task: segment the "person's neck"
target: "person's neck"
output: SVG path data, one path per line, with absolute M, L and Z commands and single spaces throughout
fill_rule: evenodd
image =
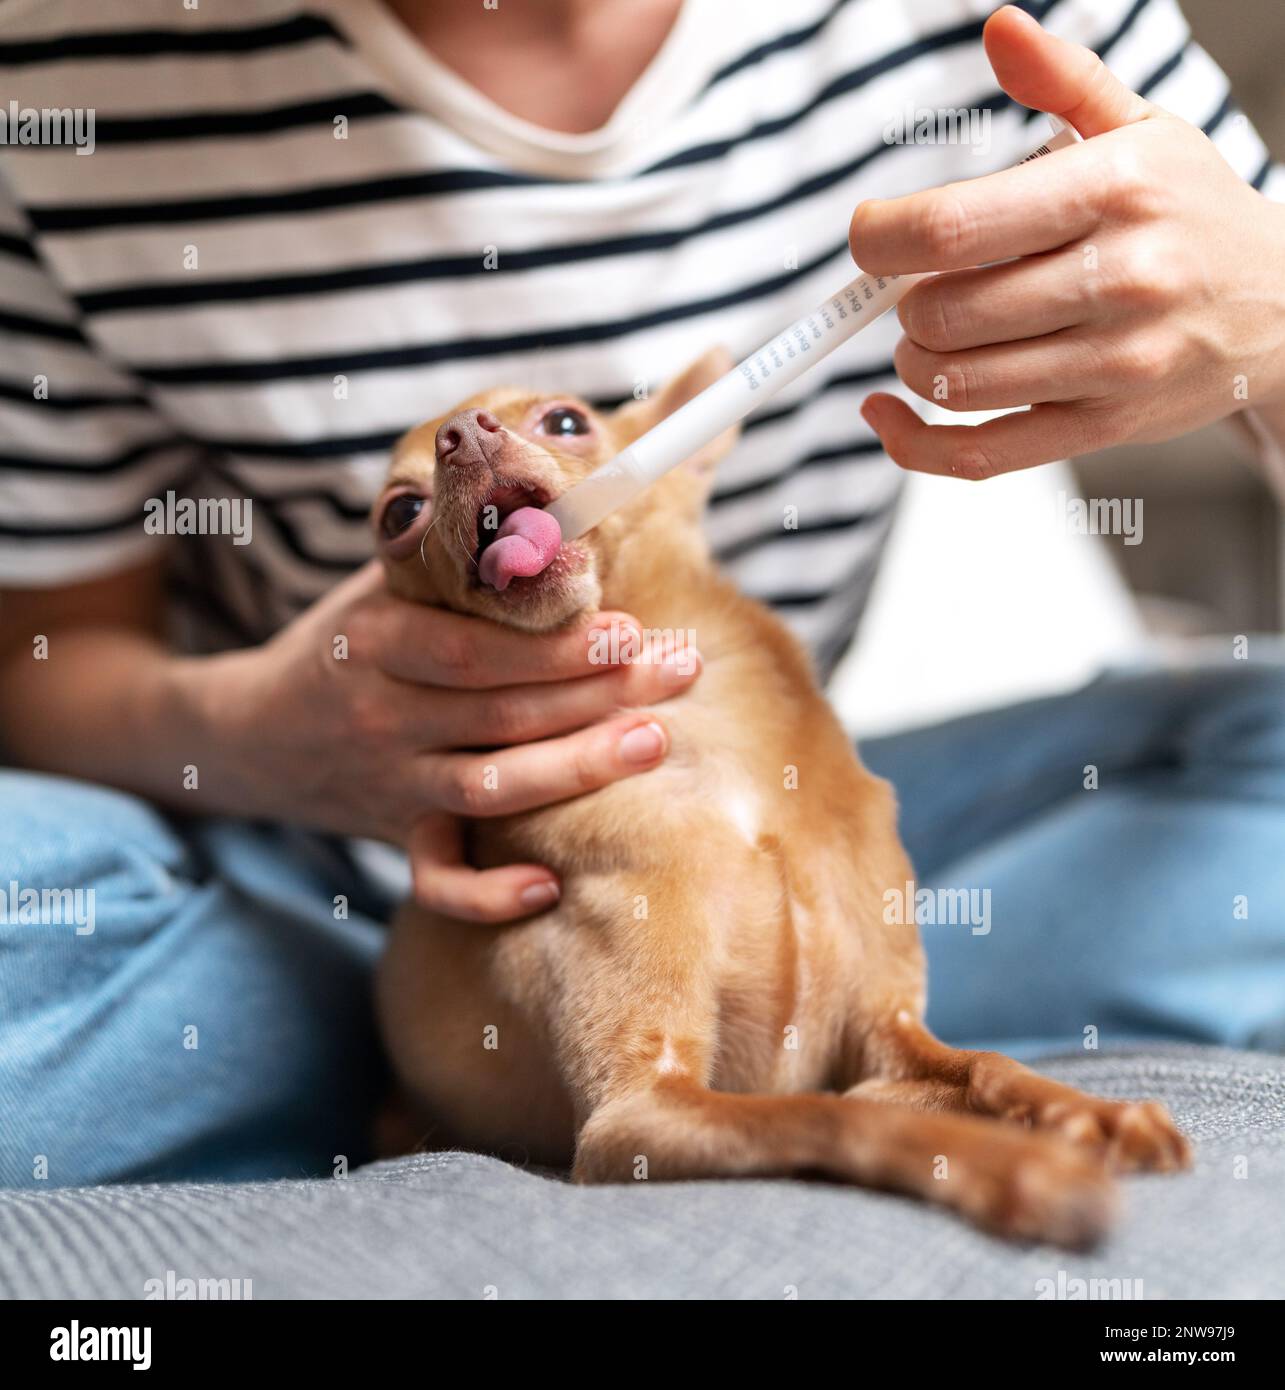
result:
M 438 0 L 383 0 L 415 39 L 464 80 L 512 114 L 548 129 L 576 135 L 595 130 L 604 124 L 657 53 L 677 18 L 684 0 L 544 0 L 538 4 L 503 3 L 492 9 L 473 2 L 443 4 Z

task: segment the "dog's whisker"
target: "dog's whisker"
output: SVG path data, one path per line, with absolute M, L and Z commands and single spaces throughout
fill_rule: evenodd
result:
M 422 537 L 419 549 L 419 554 L 423 565 L 426 570 L 429 568 L 426 553 L 426 544 L 429 536 L 442 518 L 440 513 L 436 513 L 432 518 Z
M 455 528 L 456 538 L 460 552 L 467 565 L 474 569 L 478 568 L 478 562 L 467 542 L 462 531 L 462 521 L 457 520 Z

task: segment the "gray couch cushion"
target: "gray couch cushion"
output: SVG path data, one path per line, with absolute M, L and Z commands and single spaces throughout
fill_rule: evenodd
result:
M 1285 1058 L 1215 1049 L 1175 1047 L 1048 1061 L 1040 1070 L 1107 1096 L 1162 1098 L 1197 1144 L 1196 1171 L 1180 1177 L 1143 1177 L 1127 1181 L 1125 1220 L 1109 1242 L 1089 1256 L 1043 1247 L 1014 1247 L 975 1232 L 946 1213 L 898 1197 L 821 1183 L 762 1181 L 582 1188 L 487 1157 L 458 1153 L 426 1155 L 369 1166 L 346 1179 L 223 1185 L 161 1185 L 0 1194 L 0 1296 L 143 1297 L 148 1279 L 249 1279 L 254 1298 L 441 1297 L 660 1298 L 814 1298 L 852 1297 L 1029 1299 L 1048 1292 L 1076 1293 L 1075 1279 L 1126 1281 L 1096 1290 L 1150 1298 L 1285 1297 Z

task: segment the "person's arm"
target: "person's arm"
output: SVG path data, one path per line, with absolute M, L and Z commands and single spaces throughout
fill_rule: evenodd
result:
M 173 806 L 184 803 L 175 771 L 180 753 L 197 762 L 207 737 L 196 696 L 203 676 L 202 662 L 176 663 L 161 638 L 163 579 L 160 564 L 148 564 L 105 579 L 46 589 L 0 591 L 0 751 L 5 761 L 120 786 Z

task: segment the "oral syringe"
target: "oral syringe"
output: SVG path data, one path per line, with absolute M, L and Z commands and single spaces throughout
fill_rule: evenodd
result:
M 544 509 L 559 522 L 563 540 L 578 538 L 795 380 L 894 306 L 915 285 L 933 272 L 891 276 L 859 275 L 816 308 L 759 348 L 707 389 L 690 400 Z M 1074 143 L 1079 136 L 1059 118 L 1050 116 L 1054 131 L 1049 140 L 1018 163 L 1023 164 Z

